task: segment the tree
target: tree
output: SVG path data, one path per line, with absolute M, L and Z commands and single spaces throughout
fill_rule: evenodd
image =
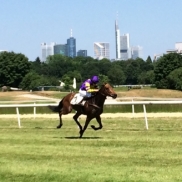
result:
M 123 71 L 122 72 L 122 68 L 120 66 L 116 66 L 116 65 L 112 67 L 111 68 L 108 72 L 108 74 L 107 74 L 112 84 L 116 85 L 120 85 L 124 84 L 126 78 Z
M 182 55 L 175 53 L 170 53 L 165 55 L 160 58 L 159 59 L 155 64 L 154 72 L 155 76 L 155 84 L 157 88 L 171 88 L 170 83 L 171 82 L 168 82 L 167 76 L 174 70 L 178 68 L 182 67 Z
M 41 62 L 39 57 L 37 57 L 35 61 L 30 62 L 31 66 L 31 70 L 34 70 L 36 73 L 41 74 L 41 65 L 42 67 Z
M 182 67 L 181 67 L 177 69 L 176 69 L 171 72 L 170 73 L 167 77 L 168 83 L 169 81 L 170 89 L 181 90 L 182 90 Z
M 0 86 L 7 85 L 13 87 L 19 87 L 20 84 L 25 75 L 30 71 L 30 62 L 28 62 L 28 58 L 24 55 L 19 53 L 17 54 L 13 52 L 4 52 L 0 54 Z
M 103 59 L 99 61 L 98 60 L 99 73 L 105 75 L 107 75 L 107 73 L 109 70 L 111 66 L 111 62 L 107 59 Z
M 110 81 L 108 77 L 108 76 L 100 74 L 98 75 L 99 77 L 99 85 L 101 85 L 105 83 L 108 83 Z
M 136 60 L 131 60 L 127 66 L 126 67 L 126 73 L 125 71 L 126 77 L 126 84 L 137 84 L 138 82 L 138 78 L 141 72 L 140 66 L 139 62 L 135 61 Z
M 36 72 L 32 71 L 33 72 L 28 72 L 30 73 L 26 74 L 22 81 L 20 85 L 23 90 L 31 90 L 39 86 L 40 86 L 39 79 L 40 81 L 40 77 Z

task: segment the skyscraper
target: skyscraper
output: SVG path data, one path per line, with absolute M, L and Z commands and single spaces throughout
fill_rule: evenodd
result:
M 54 46 L 57 45 L 53 42 L 50 44 L 42 43 L 41 46 L 41 57 L 42 57 L 41 61 L 44 62 L 45 62 L 47 57 L 50 55 L 54 55 Z
M 95 42 L 94 45 L 94 58 L 100 60 L 104 58 L 110 59 L 110 56 L 109 43 L 97 42 Z
M 126 60 L 130 58 L 131 58 L 131 51 L 129 43 L 129 34 L 128 33 L 126 34 L 122 34 L 124 35 L 120 36 L 120 48 L 121 58 L 120 56 L 121 60 Z
M 115 33 L 116 47 L 116 59 L 120 59 L 120 32 L 117 21 L 116 19 L 115 24 Z
M 87 57 L 87 50 L 80 50 L 77 52 L 77 56 Z
M 60 54 L 66 56 L 67 54 L 67 44 L 58 44 L 54 46 L 54 56 L 56 54 Z
M 141 58 L 142 58 L 142 47 L 140 46 L 135 46 L 131 48 L 132 58 L 132 59 Z
M 69 57 L 73 57 L 71 58 L 76 57 L 76 40 L 73 36 L 72 38 L 72 29 L 71 31 L 71 36 L 68 40 L 67 38 L 67 56 Z

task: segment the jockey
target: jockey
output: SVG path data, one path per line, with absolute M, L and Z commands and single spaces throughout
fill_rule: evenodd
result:
M 97 76 L 92 76 L 91 79 L 87 79 L 87 80 L 83 82 L 80 88 L 79 92 L 82 97 L 91 97 L 92 93 L 94 92 L 98 92 L 97 85 L 97 84 L 99 81 L 99 77 Z
M 79 94 L 78 94 L 76 99 L 75 100 L 73 104 L 73 100 L 71 103 L 74 105 L 75 104 L 80 104 L 81 102 L 84 98 L 88 98 L 91 97 L 93 92 L 98 92 L 99 89 L 97 88 L 97 84 L 99 81 L 99 77 L 97 76 L 92 76 L 92 77 L 84 81 L 81 86 L 79 90 Z

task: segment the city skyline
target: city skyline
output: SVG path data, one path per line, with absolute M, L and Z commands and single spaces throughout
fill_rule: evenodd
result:
M 175 42 L 182 42 L 180 31 L 182 27 L 178 20 L 182 18 L 181 10 L 182 0 L 175 0 L 161 1 L 155 0 L 141 1 L 143 0 L 136 1 L 132 0 L 128 1 L 123 0 L 119 1 L 114 0 L 110 1 L 99 0 L 96 2 L 85 0 L 85 4 L 81 0 L 77 0 L 73 2 L 68 0 L 55 0 L 54 2 L 46 1 L 37 1 L 33 0 L 28 2 L 19 0 L 16 1 L 12 0 L 6 1 L 0 0 L 1 21 L 0 34 L 0 49 L 24 54 L 32 61 L 41 56 L 40 43 L 45 42 L 49 43 L 55 41 L 61 43 L 65 42 L 65 38 L 70 37 L 70 29 L 73 29 L 73 37 L 75 37 L 77 41 L 77 50 L 87 50 L 87 55 L 94 57 L 93 44 L 95 42 L 109 42 L 110 46 L 110 59 L 115 59 L 116 57 L 115 32 L 113 24 L 116 19 L 118 20 L 121 34 L 130 33 L 131 47 L 141 45 L 144 53 L 143 57 L 144 61 L 150 55 L 152 59 L 157 54 L 163 53 L 169 49 L 174 49 Z

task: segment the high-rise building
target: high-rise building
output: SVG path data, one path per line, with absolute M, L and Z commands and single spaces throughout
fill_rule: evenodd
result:
M 69 57 L 73 57 L 71 58 L 76 57 L 76 40 L 73 36 L 72 38 L 72 28 L 71 30 L 71 36 L 68 40 L 67 38 L 67 56 Z
M 67 38 L 67 56 L 69 57 L 73 57 L 71 58 L 76 57 L 76 39 L 72 37 L 71 36 L 68 40 Z
M 176 52 L 181 54 L 182 52 L 182 42 L 178 42 L 176 43 L 175 44 L 175 49 L 178 51 Z
M 119 60 L 120 58 L 120 32 L 117 21 L 115 21 L 115 33 L 116 47 L 116 60 Z
M 131 48 L 132 59 L 141 58 L 142 58 L 142 47 L 140 46 L 135 46 Z
M 122 34 L 124 35 L 120 36 L 120 46 L 121 60 L 129 60 L 127 59 L 131 58 L 131 50 L 129 44 L 129 34 L 128 33 L 126 34 Z
M 57 45 L 53 42 L 50 44 L 42 43 L 41 46 L 41 55 L 42 59 L 40 60 L 43 62 L 45 62 L 48 56 L 53 55 L 54 55 L 54 46 Z
M 67 44 L 58 44 L 54 45 L 54 56 L 56 54 L 60 54 L 66 56 L 67 56 Z
M 109 43 L 97 42 L 95 42 L 94 45 L 94 58 L 100 60 L 104 58 L 110 59 L 110 56 Z
M 77 52 L 77 56 L 87 57 L 87 50 L 80 50 Z

